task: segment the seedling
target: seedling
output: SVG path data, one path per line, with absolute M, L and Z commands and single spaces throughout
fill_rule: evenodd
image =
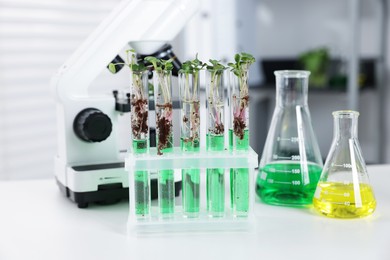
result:
M 239 94 L 238 98 L 235 92 L 232 96 L 233 116 L 233 132 L 241 141 L 244 137 L 244 131 L 247 127 L 246 122 L 246 115 L 245 111 L 249 105 L 249 95 L 248 74 L 249 68 L 251 64 L 255 62 L 255 58 L 251 54 L 245 53 L 235 54 L 235 63 L 228 63 L 228 65 L 231 69 L 231 70 L 238 79 L 239 85 Z

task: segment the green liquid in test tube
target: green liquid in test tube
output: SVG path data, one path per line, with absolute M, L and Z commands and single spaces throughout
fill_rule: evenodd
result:
M 225 113 L 225 104 L 224 91 L 225 93 L 224 75 L 225 67 L 217 61 L 210 59 L 210 63 L 207 67 L 206 74 L 206 109 L 207 113 L 206 124 L 207 133 L 206 136 L 206 145 L 207 151 L 212 152 L 224 151 L 225 147 L 224 138 L 225 140 L 225 127 L 224 123 Z M 223 217 L 225 210 L 225 168 L 210 168 L 206 170 L 206 202 L 208 214 L 211 217 Z
M 149 72 L 141 70 L 131 72 L 132 77 L 130 91 L 131 93 L 130 98 L 132 108 L 130 114 L 131 122 L 132 144 L 132 153 L 137 154 L 147 154 L 149 151 L 149 138 L 148 115 L 147 81 Z M 133 205 L 135 213 L 137 217 L 147 217 L 150 213 L 150 178 L 149 171 L 145 170 L 138 170 L 134 172 L 134 205 Z
M 172 86 L 171 82 L 172 72 L 169 70 L 155 69 L 153 73 L 154 87 L 156 122 L 156 134 L 157 154 L 162 156 L 165 154 L 172 153 L 173 149 L 173 130 L 172 117 L 173 113 L 172 100 Z M 175 212 L 175 186 L 174 169 L 162 169 L 158 171 L 158 193 L 159 211 L 164 217 Z
M 172 169 L 169 169 L 165 170 L 159 170 L 158 173 L 158 193 L 160 213 L 165 214 L 167 214 L 174 213 L 175 205 L 175 189 L 174 170 Z M 163 154 L 172 152 L 173 150 L 172 146 L 169 147 L 162 150 Z M 169 143 L 172 144 L 172 141 Z
M 255 58 L 251 55 L 246 53 L 235 54 L 235 63 L 229 65 L 231 68 L 230 74 L 229 95 L 230 116 L 229 137 L 229 145 L 230 151 L 236 152 L 241 151 L 248 151 L 250 147 L 249 144 L 249 104 L 250 100 L 249 93 L 249 68 L 251 64 L 255 62 Z M 249 186 L 250 182 L 249 177 L 249 168 L 232 168 L 230 171 L 230 180 L 231 206 L 232 212 L 235 217 L 245 217 L 248 215 L 249 207 Z
M 135 211 L 136 215 L 140 216 L 144 216 L 150 213 L 150 187 L 149 172 L 140 170 L 139 171 L 135 171 L 134 176 L 134 185 L 135 193 L 134 191 L 135 200 L 134 198 L 135 204 Z M 140 154 L 147 153 L 149 145 L 148 144 L 148 140 L 137 140 L 133 139 L 133 144 L 132 142 L 133 150 L 133 154 Z
M 182 184 L 183 208 L 184 214 L 188 217 L 195 217 L 198 215 L 200 207 L 200 169 L 182 169 Z M 181 139 L 181 147 L 182 151 L 193 152 L 199 152 L 199 143 L 195 144 L 191 142 L 185 142 Z
M 180 117 L 181 118 L 180 125 L 180 145 L 182 153 L 199 153 L 200 147 L 200 89 L 199 80 L 200 60 L 190 61 L 185 63 L 186 69 L 179 71 L 178 77 L 181 112 Z M 185 169 L 182 169 L 182 200 L 183 216 L 193 218 L 199 216 L 200 204 L 200 169 L 194 168 L 189 168 Z
M 215 169 L 207 169 L 207 177 L 206 181 L 207 191 L 207 209 L 209 213 L 212 217 L 216 217 L 224 215 L 225 205 L 225 185 L 224 176 L 225 168 L 217 168 Z M 224 135 L 218 135 L 208 134 L 206 139 L 207 145 L 207 149 L 210 151 L 224 151 Z
M 231 206 L 234 215 L 239 216 L 247 216 L 249 208 L 249 168 L 238 168 L 236 169 L 230 169 L 230 179 L 231 201 Z M 233 136 L 234 134 L 232 129 L 229 129 L 229 142 L 231 150 L 233 146 L 233 142 L 237 142 L 236 143 L 235 149 L 244 151 L 249 149 L 249 130 L 245 130 L 243 139 L 235 138 Z

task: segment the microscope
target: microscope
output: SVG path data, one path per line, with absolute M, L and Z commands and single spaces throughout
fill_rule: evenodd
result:
M 57 128 L 57 153 L 55 157 L 55 175 L 57 183 L 61 191 L 81 208 L 88 207 L 89 203 L 95 203 L 109 204 L 128 197 L 128 173 L 124 168 L 124 159 L 118 144 L 118 116 L 131 110 L 128 97 L 120 98 L 117 92 L 106 94 L 91 93 L 90 88 L 94 80 L 107 66 L 111 62 L 121 60 L 118 54 L 127 44 L 136 52 L 138 57 L 153 55 L 159 58 L 166 58 L 175 57 L 168 42 L 172 41 L 179 32 L 198 9 L 199 1 L 189 0 L 125 0 L 120 3 L 73 54 L 54 76 L 51 83 L 56 98 Z M 152 184 L 152 198 L 157 193 L 156 186 Z M 176 60 L 176 70 L 180 66 L 180 62 Z M 121 142 L 130 142 L 130 131 L 129 138 Z M 179 184 L 175 188 L 180 189 Z

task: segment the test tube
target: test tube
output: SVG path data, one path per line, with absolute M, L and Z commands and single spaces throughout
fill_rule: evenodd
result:
M 244 62 L 238 71 L 228 73 L 230 76 L 229 93 L 230 116 L 229 139 L 229 148 L 233 151 L 248 151 L 250 147 L 249 144 L 249 90 L 248 79 L 249 67 Z M 249 208 L 249 168 L 235 168 L 230 170 L 230 175 L 231 207 L 233 215 L 237 217 L 247 216 Z
M 206 72 L 206 96 L 207 124 L 207 130 L 206 145 L 208 151 L 221 151 L 225 150 L 224 137 L 224 86 L 223 81 L 224 69 L 208 69 Z M 214 217 L 218 217 L 223 216 L 225 208 L 225 168 L 217 168 L 215 169 L 207 169 L 206 174 L 206 185 L 207 207 L 209 216 Z
M 153 73 L 154 81 L 155 110 L 156 114 L 156 127 L 157 151 L 158 155 L 162 155 L 166 153 L 171 153 L 173 150 L 173 145 L 172 106 L 171 71 L 160 70 Z M 174 169 L 164 169 L 158 171 L 158 191 L 159 209 L 160 213 L 164 215 L 174 213 L 175 203 L 175 190 Z
M 132 83 L 130 89 L 130 93 L 131 111 L 130 115 L 131 119 L 132 143 L 132 152 L 135 154 L 144 154 L 149 152 L 149 138 L 148 115 L 148 73 L 144 71 L 132 71 L 131 75 L 132 79 Z M 137 217 L 144 217 L 149 215 L 150 211 L 150 176 L 148 171 L 140 170 L 134 172 L 134 201 L 135 213 Z
M 158 173 L 158 194 L 160 213 L 163 214 L 169 214 L 174 213 L 174 209 L 175 205 L 174 201 L 175 197 L 175 189 L 174 174 L 174 170 L 160 170 Z
M 249 168 L 238 168 L 236 169 L 230 169 L 230 178 L 231 200 L 231 206 L 233 215 L 237 217 L 244 217 L 248 215 L 249 205 Z
M 179 72 L 179 85 L 181 109 L 181 136 L 180 140 L 181 144 L 181 150 L 185 153 L 197 153 L 200 149 L 200 105 L 199 70 L 188 72 Z M 200 169 L 182 169 L 182 203 L 184 217 L 194 217 L 198 216 L 200 207 Z
M 135 199 L 135 214 L 139 217 L 143 217 L 147 216 L 150 212 L 150 179 L 149 172 L 147 171 L 135 171 L 134 176 L 135 174 L 134 181 L 134 185 L 135 193 L 134 191 Z

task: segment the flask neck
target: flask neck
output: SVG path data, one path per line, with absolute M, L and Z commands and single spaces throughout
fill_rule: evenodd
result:
M 308 79 L 309 73 L 302 71 L 280 71 L 279 73 L 275 72 L 276 78 L 276 105 L 280 107 L 294 107 L 298 105 L 301 106 L 307 106 L 308 86 Z
M 358 119 L 359 113 L 354 111 L 335 111 L 337 112 L 333 112 L 334 120 L 334 138 L 337 139 L 345 139 L 358 138 Z

